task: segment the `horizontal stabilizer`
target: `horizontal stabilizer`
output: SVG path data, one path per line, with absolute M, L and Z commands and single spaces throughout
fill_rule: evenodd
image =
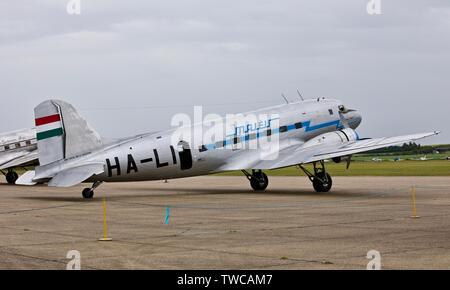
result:
M 27 171 L 27 172 L 20 176 L 18 180 L 14 183 L 17 185 L 28 185 L 26 186 L 36 185 L 37 183 L 33 181 L 33 180 L 35 176 L 35 171 Z
M 67 169 L 58 173 L 58 174 L 51 179 L 48 185 L 54 187 L 70 187 L 81 183 L 93 176 L 101 174 L 104 172 L 104 167 L 103 163 L 90 163 Z

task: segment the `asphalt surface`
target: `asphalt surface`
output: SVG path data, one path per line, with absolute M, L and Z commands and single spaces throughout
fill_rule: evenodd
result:
M 335 177 L 333 192 L 319 194 L 312 191 L 311 183 L 304 177 L 271 177 L 268 191 L 261 193 L 252 192 L 245 177 L 227 177 L 209 176 L 177 180 L 135 183 L 103 184 L 97 191 L 93 200 L 83 200 L 81 194 L 82 186 L 67 189 L 49 188 L 45 186 L 25 187 L 0 184 L 0 269 L 65 269 L 70 259 L 66 258 L 68 251 L 77 250 L 81 254 L 81 269 L 365 269 L 370 260 L 366 256 L 371 249 L 380 252 L 382 269 L 450 269 L 450 177 Z M 108 236 L 114 240 L 108 242 L 97 241 L 103 234 L 102 197 L 106 197 Z M 418 218 L 412 218 L 411 185 L 417 185 L 416 201 Z

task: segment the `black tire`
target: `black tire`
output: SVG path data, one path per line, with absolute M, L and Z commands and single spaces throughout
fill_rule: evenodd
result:
M 258 172 L 254 173 L 250 180 L 250 184 L 254 191 L 264 191 L 267 187 L 269 182 L 266 174 L 262 172 Z
M 313 180 L 313 188 L 314 188 L 316 192 L 329 192 L 332 187 L 332 180 L 331 176 L 327 173 L 326 174 L 326 178 L 327 182 L 324 183 L 323 180 L 325 180 L 325 173 L 323 172 L 319 172 L 317 175 L 317 179 L 316 176 Z
M 15 184 L 15 183 L 19 177 L 17 173 L 13 171 L 11 171 L 6 174 L 6 180 L 8 184 Z
M 92 199 L 94 195 L 94 190 L 93 190 L 90 188 L 85 188 L 82 192 L 82 194 L 83 198 L 88 199 Z

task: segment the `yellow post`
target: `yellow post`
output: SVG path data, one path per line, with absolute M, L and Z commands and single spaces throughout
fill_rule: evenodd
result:
M 106 203 L 106 197 L 103 197 L 103 238 L 99 239 L 99 241 L 112 241 L 112 239 L 110 238 L 108 238 L 107 224 L 107 220 Z
M 415 185 L 411 187 L 412 203 L 412 214 L 411 218 L 419 218 L 421 217 L 417 215 L 416 206 L 416 187 Z

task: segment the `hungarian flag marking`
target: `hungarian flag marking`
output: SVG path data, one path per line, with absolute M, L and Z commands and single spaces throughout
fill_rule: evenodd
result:
M 37 132 L 37 139 L 38 141 L 54 137 L 63 135 L 63 131 L 61 121 L 60 115 L 58 114 L 54 114 L 56 115 L 51 115 L 35 119 L 36 128 Z

